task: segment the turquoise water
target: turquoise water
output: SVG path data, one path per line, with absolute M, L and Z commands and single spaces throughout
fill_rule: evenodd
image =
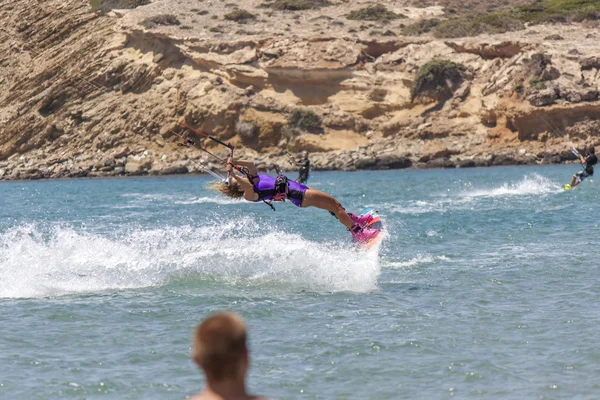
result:
M 312 174 L 310 184 L 339 198 L 348 210 L 377 209 L 389 231 L 380 248 L 365 252 L 355 250 L 345 229 L 325 212 L 281 204 L 274 213 L 267 206 L 228 200 L 204 188 L 209 178 L 199 177 L 21 182 L 0 182 L 0 399 L 181 399 L 202 389 L 203 378 L 189 359 L 191 329 L 202 319 L 218 309 L 239 312 L 249 324 L 252 367 L 248 383 L 253 392 L 281 399 L 384 399 L 495 398 L 591 399 L 600 397 L 599 256 L 600 187 L 591 179 L 572 192 L 560 191 L 577 166 Z

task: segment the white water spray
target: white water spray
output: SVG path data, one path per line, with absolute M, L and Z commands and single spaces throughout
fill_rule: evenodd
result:
M 250 217 L 235 221 L 214 223 L 200 227 L 167 227 L 149 230 L 126 228 L 108 235 L 100 235 L 59 226 L 47 228 L 36 225 L 25 225 L 13 228 L 0 234 L 0 298 L 38 297 L 161 286 L 179 280 L 215 281 L 224 285 L 265 286 L 271 285 L 290 286 L 292 290 L 337 291 L 367 292 L 375 289 L 380 271 L 377 251 L 361 252 L 348 245 L 309 241 L 298 235 L 269 230 L 266 234 Z

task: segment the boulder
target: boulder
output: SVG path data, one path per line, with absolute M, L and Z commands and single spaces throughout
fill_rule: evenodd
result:
M 592 102 L 598 100 L 599 96 L 598 90 L 590 89 L 585 89 L 581 90 L 573 90 L 563 93 L 563 97 L 567 100 L 572 103 L 587 102 Z
M 455 168 L 455 164 L 453 162 L 446 158 L 437 158 L 428 161 L 425 163 L 427 168 L 436 169 L 451 168 Z
M 477 165 L 475 161 L 470 159 L 465 159 L 467 160 L 458 160 L 456 163 L 456 167 L 459 168 L 469 168 L 476 167 Z
M 169 166 L 165 166 L 160 172 L 160 175 L 168 175 L 183 174 L 187 174 L 189 171 L 188 161 L 178 161 Z
M 561 156 L 557 154 L 546 154 L 542 159 L 542 164 L 560 164 L 561 162 Z
M 514 156 L 510 154 L 498 154 L 493 157 L 492 161 L 492 165 L 498 166 L 507 165 L 514 165 L 519 163 L 516 161 Z
M 456 150 L 452 150 L 440 143 L 433 143 L 428 145 L 421 148 L 421 156 L 419 161 L 427 163 L 429 161 L 435 159 L 442 158 L 446 159 L 454 155 L 460 154 L 460 151 Z
M 124 147 L 116 150 L 110 155 L 115 159 L 117 159 L 128 156 L 131 152 L 131 149 L 127 146 Z
M 141 175 L 147 172 L 147 170 L 151 167 L 152 163 L 151 159 L 146 158 L 142 158 L 138 156 L 128 156 L 127 159 L 124 170 L 126 174 L 133 175 Z
M 355 163 L 355 168 L 360 170 L 369 169 L 373 169 L 376 167 L 377 163 L 377 159 L 374 157 L 365 157 L 363 158 L 359 158 Z
M 408 157 L 404 156 L 397 155 L 391 154 L 386 154 L 376 157 L 376 167 L 379 169 L 401 169 L 410 168 L 412 165 L 412 161 Z
M 530 95 L 528 99 L 531 105 L 538 107 L 541 107 L 553 104 L 557 100 L 557 95 L 555 91 L 551 89 L 547 89 Z
M 558 69 L 554 67 L 549 65 L 550 66 L 546 66 L 546 67 L 540 76 L 540 80 L 543 81 L 555 80 L 555 79 L 559 78 L 561 74 L 560 73 Z
M 581 68 L 582 70 L 599 69 L 600 69 L 600 57 L 598 56 L 593 56 L 595 57 L 590 57 L 580 61 Z

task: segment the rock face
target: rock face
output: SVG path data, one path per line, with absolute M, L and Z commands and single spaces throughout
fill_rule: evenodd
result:
M 202 172 L 203 168 L 221 169 L 229 151 L 204 138 L 198 131 L 236 146 L 236 155 L 253 159 L 265 166 L 275 164 L 290 171 L 289 152 L 311 150 L 315 169 L 347 169 L 443 168 L 570 161 L 562 155 L 570 142 L 579 147 L 600 143 L 596 122 L 600 119 L 600 68 L 595 27 L 581 24 L 532 26 L 520 32 L 449 41 L 425 37 L 403 37 L 399 23 L 347 20 L 347 12 L 368 3 L 331 0 L 332 6 L 302 11 L 278 11 L 260 7 L 262 0 L 239 0 L 206 2 L 157 0 L 138 9 L 113 11 L 105 15 L 92 11 L 84 0 L 8 1 L 0 9 L 0 179 L 35 179 L 124 175 L 158 175 Z M 432 60 L 448 60 L 466 66 L 464 80 L 448 98 L 412 103 L 410 91 L 419 68 Z M 386 7 L 409 18 L 401 23 L 431 15 L 443 18 L 441 7 L 417 8 L 402 0 L 385 0 Z M 181 24 L 146 27 L 141 23 L 159 15 L 173 15 Z M 236 6 L 256 15 L 240 24 L 223 18 Z M 289 116 L 299 110 L 303 117 L 291 125 Z M 183 146 L 185 139 L 192 139 L 196 145 Z

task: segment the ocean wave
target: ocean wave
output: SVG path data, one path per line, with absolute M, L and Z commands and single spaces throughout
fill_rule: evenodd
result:
M 267 234 L 253 219 L 247 217 L 240 220 L 214 223 L 199 227 L 167 227 L 156 229 L 125 228 L 108 236 L 99 235 L 62 226 L 43 227 L 36 225 L 25 225 L 13 228 L 0 234 L 0 275 L 4 284 L 0 287 L 0 298 L 43 297 L 160 286 L 179 280 L 215 281 L 225 285 L 259 286 L 264 285 L 290 286 L 294 290 L 369 292 L 376 289 L 380 269 L 377 251 L 361 252 L 349 244 L 309 241 L 299 235 L 270 230 Z
M 240 199 L 231 199 L 224 197 L 202 197 L 200 198 L 190 199 L 184 200 L 180 200 L 174 201 L 174 204 L 184 205 L 201 204 L 205 204 L 209 203 L 223 205 L 237 204 L 244 203 L 244 200 Z
M 169 194 L 161 193 L 124 193 L 119 196 L 127 198 L 132 198 L 135 200 L 156 201 L 160 201 L 177 199 L 177 196 Z
M 443 256 L 435 256 L 428 254 L 418 254 L 409 260 L 389 263 L 383 266 L 387 269 L 399 269 L 412 267 L 424 264 L 429 264 L 434 263 L 438 261 L 450 261 L 449 257 Z
M 389 203 L 373 206 L 374 209 L 394 212 L 395 213 L 416 215 L 420 214 L 435 213 L 445 213 L 452 209 L 463 207 L 473 201 L 469 198 L 448 198 L 444 199 L 441 199 L 429 201 L 419 200 L 407 201 L 403 204 L 399 204 Z
M 499 187 L 487 189 L 482 189 L 461 193 L 460 196 L 468 198 L 485 197 L 498 197 L 547 194 L 560 192 L 561 186 L 553 182 L 549 179 L 538 174 L 533 174 L 526 176 L 518 183 L 505 183 Z
M 470 209 L 476 206 L 479 201 L 489 198 L 498 198 L 516 196 L 520 196 L 541 195 L 562 192 L 561 187 L 547 178 L 537 174 L 532 174 L 524 177 L 521 181 L 514 183 L 505 183 L 500 186 L 487 189 L 472 189 L 469 183 L 469 189 L 463 189 L 459 193 L 446 192 L 437 194 L 433 194 L 434 198 L 426 200 L 408 200 L 370 205 L 373 209 L 402 214 L 415 215 L 433 213 L 445 213 L 453 210 Z

